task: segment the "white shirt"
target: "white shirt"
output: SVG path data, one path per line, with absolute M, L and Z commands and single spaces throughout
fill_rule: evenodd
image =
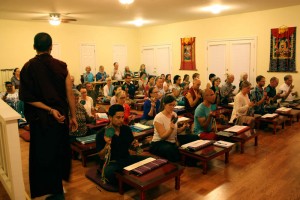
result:
M 153 124 L 156 122 L 157 122 L 163 125 L 166 131 L 167 130 L 170 128 L 171 118 L 169 118 L 166 116 L 161 112 L 157 114 L 154 119 Z M 176 141 L 177 135 L 177 122 L 173 131 L 170 136 L 166 139 L 164 140 L 173 143 L 177 142 Z M 154 127 L 154 133 L 153 137 L 152 142 L 155 142 L 163 140 L 159 135 L 155 126 Z M 174 111 L 172 115 L 177 116 L 177 115 Z
M 113 105 L 117 103 L 116 96 L 113 96 L 110 101 L 110 105 Z
M 91 97 L 87 96 L 85 102 L 86 100 L 85 105 L 83 105 L 86 111 L 89 116 L 92 116 L 92 109 L 94 108 L 93 105 L 93 99 Z M 85 100 L 80 98 L 79 101 L 80 102 L 81 100 Z
M 283 96 L 287 94 L 289 90 L 290 86 L 289 86 L 285 83 L 284 83 L 280 86 L 279 91 L 280 92 L 281 92 L 283 93 L 279 96 Z M 285 100 L 286 101 L 292 101 L 294 100 L 294 96 L 292 94 L 293 90 L 292 90 L 289 95 Z
M 248 94 L 244 95 L 240 92 L 235 96 L 234 100 L 234 104 L 232 113 L 230 121 L 230 123 L 233 123 L 234 120 L 240 116 L 246 116 L 249 108 L 250 98 L 249 100 Z
M 117 70 L 116 74 L 114 76 L 114 71 L 113 69 L 112 75 L 113 76 L 111 76 L 113 80 L 119 80 L 117 81 L 122 80 L 122 72 L 121 74 L 120 70 Z

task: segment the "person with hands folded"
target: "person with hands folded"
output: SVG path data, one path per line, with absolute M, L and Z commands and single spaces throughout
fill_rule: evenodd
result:
M 215 118 L 218 117 L 218 112 L 214 111 L 216 110 L 216 105 L 214 104 L 216 96 L 213 90 L 208 88 L 204 90 L 202 95 L 204 99 L 203 103 L 202 103 L 196 108 L 194 118 L 194 134 L 198 136 L 199 136 L 200 139 L 209 140 L 215 140 L 217 136 L 213 130 L 213 126 L 216 123 Z
M 180 154 L 178 148 L 178 144 L 182 145 L 183 144 L 197 140 L 198 138 L 193 135 L 178 135 L 178 133 L 184 132 L 187 127 L 187 125 L 185 122 L 182 127 L 178 128 L 177 121 L 178 120 L 177 115 L 173 110 L 176 105 L 176 100 L 174 96 L 168 95 L 163 98 L 161 104 L 161 112 L 156 115 L 154 119 L 154 134 L 150 148 L 150 152 L 154 154 L 165 158 L 170 161 L 175 162 L 180 160 Z
M 129 165 L 133 164 L 146 158 L 145 156 L 134 155 L 132 154 L 137 154 L 130 150 L 130 149 L 138 146 L 138 142 L 134 138 L 133 134 L 129 126 L 123 124 L 124 116 L 124 109 L 122 105 L 117 104 L 110 106 L 108 113 L 110 123 L 107 127 L 103 128 L 97 133 L 96 138 L 96 148 L 101 159 L 105 159 L 102 171 L 102 180 L 113 186 L 117 187 L 118 182 L 114 172 L 122 172 L 123 168 Z
M 155 116 L 155 115 L 159 113 L 160 104 L 160 100 L 158 98 L 158 89 L 155 87 L 151 87 L 149 90 L 149 98 L 146 100 L 145 100 L 143 108 L 143 115 L 141 119 L 141 123 L 147 125 L 153 125 L 153 120 Z
M 255 120 L 253 116 L 252 118 L 253 107 L 255 104 L 255 103 L 250 101 L 248 94 L 251 88 L 251 83 L 247 81 L 244 81 L 241 85 L 241 91 L 235 96 L 234 101 L 233 111 L 231 116 L 230 123 L 234 123 L 237 125 L 247 125 L 254 129 L 255 126 Z

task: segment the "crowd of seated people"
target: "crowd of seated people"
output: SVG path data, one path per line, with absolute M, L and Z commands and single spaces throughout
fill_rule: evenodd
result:
M 134 100 L 137 94 L 142 94 L 145 96 L 140 123 L 147 125 L 153 126 L 154 133 L 150 146 L 150 152 L 155 155 L 163 157 L 175 163 L 180 160 L 180 154 L 178 148 L 182 145 L 199 139 L 210 140 L 216 140 L 216 120 L 219 116 L 216 107 L 233 102 L 233 108 L 229 123 L 250 126 L 253 130 L 255 127 L 255 121 L 254 114 L 263 114 L 271 111 L 267 107 L 273 105 L 273 108 L 278 107 L 277 100 L 292 101 L 298 95 L 294 90 L 292 75 L 285 75 L 284 82 L 279 88 L 279 92 L 275 92 L 279 82 L 278 78 L 272 77 L 269 85 L 265 88 L 265 77 L 260 75 L 256 77 L 256 86 L 252 89 L 251 84 L 245 75 L 240 83 L 240 91 L 236 94 L 234 93 L 235 87 L 233 84 L 234 78 L 233 74 L 227 74 L 225 82 L 221 87 L 221 79 L 212 73 L 209 77 L 211 82 L 204 90 L 200 90 L 201 82 L 199 73 L 194 73 L 190 82 L 188 74 L 184 75 L 183 82 L 180 75 L 173 75 L 173 84 L 171 78 L 171 74 L 156 76 L 148 75 L 143 64 L 140 68 L 140 77 L 136 85 L 132 79 L 133 75 L 129 68 L 125 66 L 125 73 L 120 72 L 118 63 L 114 63 L 114 70 L 109 77 L 102 66 L 99 67 L 99 71 L 94 78 L 89 66 L 86 67 L 86 73 L 83 74 L 84 82 L 80 87 L 79 91 L 73 89 L 76 106 L 76 115 L 79 127 L 77 131 L 68 133 L 71 138 L 84 136 L 92 134 L 85 124 L 93 122 L 96 103 L 99 103 L 99 89 L 94 90 L 92 82 L 95 80 L 107 83 L 103 86 L 103 102 L 110 103 L 108 114 L 110 120 L 109 125 L 105 128 L 113 127 L 115 134 L 111 137 L 106 136 L 106 129 L 102 129 L 97 134 L 97 149 L 100 155 L 103 159 L 108 150 L 111 152 L 111 158 L 115 158 L 118 164 L 109 163 L 107 169 L 104 173 L 108 181 L 113 184 L 117 182 L 113 173 L 132 163 L 142 158 L 138 157 L 136 159 L 131 157 L 130 146 L 134 145 L 138 145 L 133 138 L 132 132 L 128 126 L 135 122 L 135 116 L 131 111 L 131 104 L 128 99 Z M 174 111 L 175 105 L 181 105 L 185 106 L 185 112 L 191 115 L 193 123 L 192 134 L 187 134 L 186 131 L 191 125 L 187 122 L 181 123 L 176 121 L 177 115 Z M 7 91 L 0 94 L 0 97 L 10 105 L 18 99 L 17 90 L 15 90 L 11 82 L 7 82 L 5 86 Z M 18 79 L 18 70 L 16 70 L 14 76 Z M 76 88 L 74 81 L 73 76 L 73 88 Z M 111 81 L 116 80 L 115 86 Z M 124 77 L 124 84 L 120 82 Z

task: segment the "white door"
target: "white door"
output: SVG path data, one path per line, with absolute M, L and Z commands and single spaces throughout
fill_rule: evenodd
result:
M 156 52 L 156 68 L 157 66 L 156 72 L 158 75 L 163 74 L 170 74 L 171 72 L 171 68 L 170 70 L 171 64 L 171 55 L 170 46 L 159 46 L 161 47 L 157 47 Z
M 111 63 L 118 62 L 119 65 L 119 69 L 122 73 L 123 74 L 125 67 L 125 66 L 129 65 L 127 63 L 127 46 L 125 45 L 114 45 L 113 48 L 113 62 Z M 111 74 L 112 72 L 113 68 L 112 70 L 111 68 Z M 131 69 L 130 69 L 131 71 L 133 70 Z M 129 67 L 131 67 L 130 65 Z
M 208 81 L 208 75 L 212 73 L 216 74 L 216 76 L 221 78 L 222 80 L 226 71 L 226 60 L 227 50 L 226 52 L 227 47 L 226 43 L 216 43 L 212 42 L 208 44 L 207 51 L 208 51 L 207 56 L 207 70 L 208 72 L 206 77 L 207 78 L 203 79 Z
M 151 75 L 155 75 L 157 76 L 163 73 L 164 74 L 170 74 L 171 70 L 171 45 L 154 45 L 156 46 L 152 46 L 142 47 L 142 51 L 141 60 L 144 65 L 145 63 L 147 73 Z
M 255 86 L 256 68 L 256 38 L 248 38 L 246 39 L 236 39 L 220 41 L 209 41 L 207 47 L 207 78 L 204 79 L 208 81 L 208 76 L 210 73 L 214 73 L 221 78 L 223 85 L 225 78 L 225 73 L 231 73 L 235 76 L 235 80 L 233 84 L 237 86 L 237 91 L 241 73 L 245 72 L 248 73 L 248 80 Z
M 147 73 L 151 75 L 157 75 L 156 70 L 157 70 L 155 65 L 155 61 L 154 48 L 146 48 L 142 49 L 142 64 L 145 64 Z
M 80 65 L 81 74 L 85 73 L 85 70 L 86 66 L 90 66 L 92 71 L 93 75 L 95 75 L 97 71 L 96 60 L 96 56 L 95 51 L 96 45 L 92 44 L 81 44 L 80 53 Z

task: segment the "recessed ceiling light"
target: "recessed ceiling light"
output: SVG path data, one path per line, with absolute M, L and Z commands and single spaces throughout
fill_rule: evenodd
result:
M 122 4 L 128 5 L 133 3 L 135 1 L 133 0 L 120 0 L 118 1 Z
M 217 4 L 215 5 L 210 6 L 206 7 L 205 7 L 201 9 L 202 11 L 211 12 L 214 14 L 218 14 L 222 11 L 226 10 L 230 8 L 231 7 L 227 6 Z

